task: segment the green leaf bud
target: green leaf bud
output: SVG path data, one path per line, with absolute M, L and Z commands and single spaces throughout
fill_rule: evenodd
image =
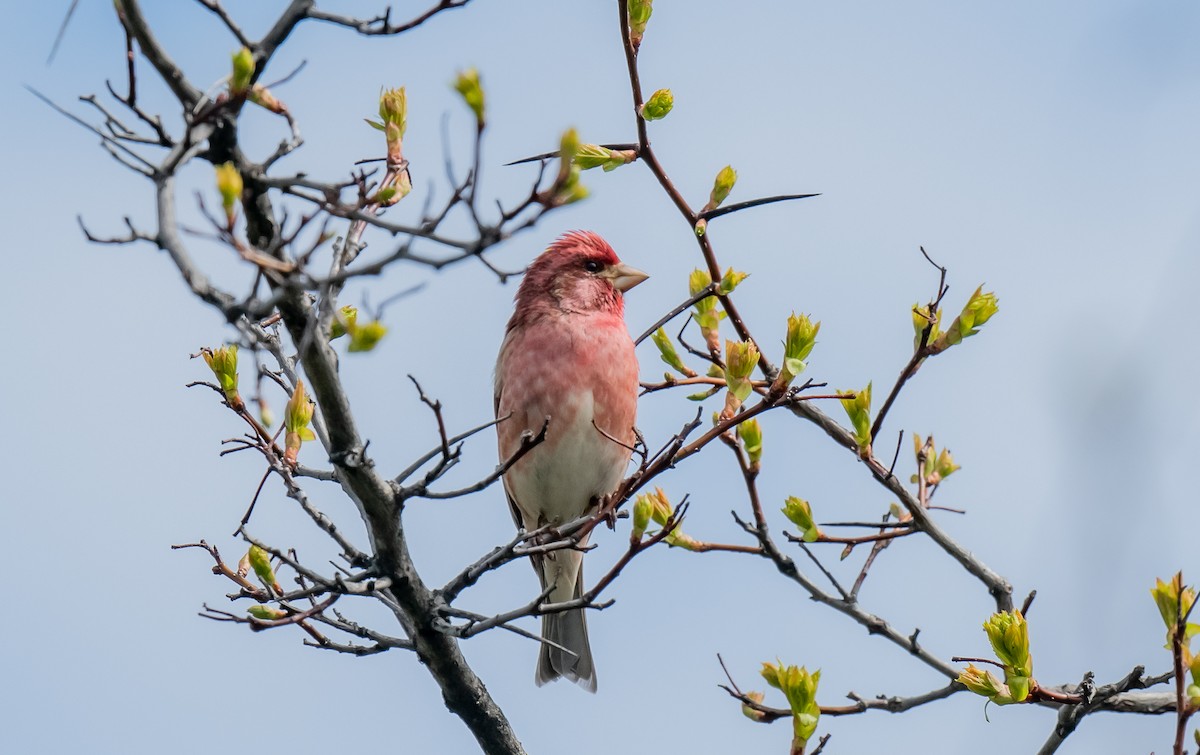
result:
M 646 493 L 640 495 L 636 498 L 633 506 L 631 539 L 637 542 L 641 540 L 650 522 L 655 507 L 655 503 L 651 494 Z
M 485 124 L 485 99 L 478 71 L 474 68 L 470 68 L 458 73 L 453 85 L 455 90 L 461 95 L 464 101 L 475 115 L 478 129 L 482 130 Z
M 232 55 L 232 72 L 230 80 L 230 91 L 233 96 L 243 96 L 249 88 L 256 66 L 253 54 L 248 48 L 243 47 Z
M 281 619 L 287 617 L 288 613 L 282 609 L 266 605 L 258 604 L 249 607 L 247 610 L 248 614 L 257 619 L 265 621 L 269 621 Z
M 348 347 L 348 352 L 370 352 L 387 333 L 387 328 L 378 319 L 368 322 L 357 325 L 350 334 L 350 343 Z
M 997 677 L 989 671 L 970 664 L 968 664 L 965 670 L 958 676 L 957 681 L 965 686 L 971 692 L 986 697 L 999 704 L 1008 704 L 1014 702 L 1009 688 Z
M 738 342 L 726 340 L 725 359 L 726 364 L 725 377 L 729 393 L 737 399 L 738 405 L 747 399 L 754 388 L 750 377 L 756 367 L 759 357 L 758 348 L 751 342 Z
M 853 398 L 844 398 L 840 399 L 853 427 L 860 454 L 864 455 L 869 453 L 872 440 L 871 435 L 871 418 L 870 413 L 872 384 L 868 383 L 866 388 L 856 393 Z
M 780 392 L 789 386 L 795 378 L 806 369 L 806 360 L 815 346 L 815 340 L 820 328 L 821 322 L 813 323 L 807 314 L 798 315 L 792 313 L 787 320 L 787 331 L 784 343 L 784 360 L 772 390 Z
M 237 205 L 241 198 L 244 187 L 243 179 L 236 166 L 231 162 L 226 162 L 215 167 L 217 188 L 221 196 L 222 206 L 224 210 L 229 227 L 231 228 L 236 217 Z
M 647 25 L 653 10 L 653 0 L 629 0 L 628 9 L 628 16 L 630 43 L 635 51 L 640 47 Z
M 782 691 L 787 699 L 793 715 L 794 735 L 793 752 L 803 752 L 805 742 L 814 735 L 820 716 L 820 707 L 815 698 L 820 678 L 820 670 L 809 673 L 805 667 L 786 666 L 779 662 L 775 664 L 763 663 L 762 677 L 772 686 Z
M 354 305 L 344 305 L 335 315 L 331 324 L 331 328 L 330 341 L 339 338 L 354 330 L 356 326 L 358 310 Z
M 738 424 L 737 428 L 738 434 L 748 458 L 751 470 L 757 472 L 760 466 L 763 447 L 763 437 L 760 424 L 755 417 Z
M 998 310 L 998 300 L 993 292 L 983 292 L 981 285 L 972 295 L 960 314 L 945 332 L 939 335 L 938 339 L 929 345 L 930 354 L 937 354 L 959 343 L 965 338 L 975 335 L 979 330 Z
M 270 556 L 263 548 L 252 544 L 247 555 L 251 566 L 261 582 L 277 592 L 282 593 L 270 562 Z
M 652 334 L 652 339 L 659 351 L 662 361 L 686 376 L 694 376 L 695 372 L 688 367 L 681 359 L 670 338 L 662 326 Z
M 660 487 L 656 487 L 655 492 L 649 495 L 650 502 L 654 505 L 651 514 L 651 519 L 661 526 L 665 526 L 674 513 L 673 508 L 664 492 Z
M 575 155 L 574 162 L 582 170 L 588 170 L 599 166 L 608 172 L 631 162 L 636 158 L 637 154 L 636 150 L 616 150 L 589 143 L 580 145 Z
M 644 119 L 648 121 L 658 120 L 664 118 L 673 109 L 673 95 L 670 89 L 659 89 L 652 94 L 642 107 L 641 114 Z
M 793 496 L 789 496 L 782 511 L 789 520 L 801 530 L 798 534 L 804 542 L 810 543 L 814 542 L 819 538 L 821 533 L 814 520 L 810 503 L 803 499 Z
M 1013 701 L 1022 702 L 1028 696 L 1032 674 L 1032 660 L 1029 647 L 1028 626 L 1020 610 L 995 613 L 983 626 L 997 658 L 1005 665 L 1005 682 L 1009 686 Z
M 386 89 L 380 93 L 378 111 L 381 122 L 366 121 L 372 126 L 384 132 L 387 146 L 387 159 L 389 166 L 396 166 L 403 163 L 402 142 L 407 126 L 407 100 L 405 87 Z
M 237 345 L 231 344 L 215 349 L 202 349 L 201 353 L 205 361 L 213 372 L 228 404 L 237 411 L 241 411 L 244 407 L 244 403 L 239 394 L 238 389 L 237 355 L 238 351 Z
M 744 272 L 736 271 L 731 267 L 726 272 L 719 283 L 718 290 L 721 295 L 727 295 L 733 292 L 740 283 L 747 278 L 749 274 Z
M 710 193 L 710 198 L 708 203 L 705 207 L 705 211 L 715 209 L 723 203 L 733 189 L 737 179 L 737 172 L 728 165 L 719 171 L 714 181 L 713 187 Z
M 293 468 L 297 463 L 298 455 L 302 442 L 315 440 L 315 435 L 309 426 L 314 412 L 315 405 L 307 397 L 303 381 L 298 380 L 294 391 L 285 408 L 285 461 Z

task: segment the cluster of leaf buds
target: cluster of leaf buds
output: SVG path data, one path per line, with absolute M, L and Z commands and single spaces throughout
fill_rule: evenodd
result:
M 281 595 L 283 591 L 278 582 L 270 561 L 270 556 L 263 548 L 252 544 L 246 556 L 250 566 L 263 584 Z
M 336 313 L 331 325 L 330 340 L 339 338 L 346 334 L 350 335 L 349 352 L 364 352 L 371 351 L 387 333 L 387 328 L 377 319 L 362 323 L 358 322 L 358 309 L 351 305 L 346 305 Z
M 721 413 L 721 419 L 728 419 L 734 416 L 753 389 L 751 377 L 759 358 L 759 352 L 755 344 L 749 341 L 741 342 L 727 340 L 725 351 L 725 377 L 727 389 L 725 405 Z
M 981 285 L 971 296 L 959 315 L 944 332 L 938 332 L 936 339 L 931 334 L 927 349 L 930 355 L 937 354 L 959 343 L 965 338 L 975 335 L 979 330 L 998 310 L 998 301 L 994 292 L 983 292 Z M 929 323 L 933 323 L 933 331 L 939 331 L 941 312 L 930 313 L 930 307 L 925 307 L 922 313 L 922 321 L 921 330 L 917 332 L 918 345 L 923 330 Z M 917 315 L 914 313 L 914 330 L 917 326 Z
M 1032 678 L 1032 661 L 1029 644 L 1028 626 L 1019 609 L 1009 612 L 1000 612 L 993 615 L 983 626 L 998 660 L 1005 666 L 1005 682 L 1011 691 L 1014 701 L 1020 702 L 1028 697 Z
M 237 361 L 238 347 L 232 344 L 214 349 L 205 348 L 201 350 L 203 358 L 214 374 L 229 406 L 236 411 L 242 411 L 245 406 L 238 390 L 238 382 Z
M 703 206 L 699 213 L 701 216 L 717 208 L 723 203 L 733 189 L 737 179 L 737 173 L 732 167 L 727 165 L 718 172 L 711 190 L 708 202 Z M 706 232 L 707 220 L 701 217 L 694 229 L 697 236 L 703 236 Z
M 243 192 L 244 186 L 243 179 L 237 167 L 231 161 L 215 166 L 217 188 L 221 197 L 221 201 L 227 222 L 227 229 L 232 230 L 237 214 L 237 208 Z
M 295 389 L 285 408 L 285 462 L 294 468 L 298 462 L 298 455 L 302 442 L 315 440 L 315 435 L 309 425 L 312 419 L 314 411 L 314 403 L 307 397 L 304 385 L 302 380 L 297 382 Z
M 719 323 L 727 315 L 718 309 L 716 296 L 707 296 L 697 301 L 694 306 L 693 317 L 699 326 L 710 353 L 717 354 L 720 349 Z M 694 297 L 712 286 L 713 281 L 709 273 L 701 269 L 694 269 L 689 277 L 689 294 Z
M 799 530 L 798 536 L 806 543 L 815 542 L 821 535 L 819 528 L 815 523 L 810 503 L 808 501 L 795 496 L 789 496 L 786 500 L 782 512 Z
M 969 663 L 955 680 L 964 685 L 969 691 L 987 698 L 998 704 L 1008 704 L 1013 702 L 1010 691 L 1002 681 L 990 671 Z
M 769 685 L 783 692 L 788 702 L 793 718 L 793 740 L 791 752 L 802 753 L 808 741 L 815 733 L 821 713 L 816 697 L 820 676 L 820 670 L 809 673 L 805 667 L 785 666 L 778 660 L 775 664 L 763 663 L 761 674 Z
M 411 179 L 403 153 L 403 139 L 407 126 L 407 100 L 405 87 L 381 91 L 378 109 L 380 121 L 365 120 L 372 127 L 384 132 L 387 149 L 387 173 L 378 190 L 368 199 L 369 203 L 384 206 L 390 206 L 398 202 L 410 193 L 412 189 Z
M 485 98 L 478 71 L 474 68 L 459 72 L 453 84 L 454 89 L 458 92 L 475 116 L 478 130 L 482 131 L 485 125 Z
M 1167 630 L 1167 648 L 1171 647 L 1176 629 L 1181 621 L 1185 621 L 1192 611 L 1196 598 L 1196 592 L 1193 587 L 1183 585 L 1182 572 L 1177 572 L 1168 583 L 1158 578 L 1151 592 Z M 1185 627 L 1185 635 L 1190 636 L 1200 632 L 1200 626 L 1192 624 Z
M 969 664 L 956 680 L 973 692 L 988 698 L 998 704 L 1020 703 L 1027 699 L 1033 685 L 1032 666 L 1027 623 L 1019 610 L 994 613 L 983 626 L 995 654 L 1004 670 L 1003 682 L 989 671 Z
M 646 102 L 642 105 L 640 113 L 643 119 L 647 121 L 658 120 L 664 118 L 669 114 L 673 107 L 673 94 L 670 89 L 663 88 L 655 91 Z
M 637 158 L 637 151 L 633 149 L 616 150 L 589 143 L 580 145 L 574 156 L 574 162 L 582 171 L 600 167 L 607 173 L 633 161 Z
M 871 432 L 871 398 L 872 384 L 868 383 L 865 389 L 859 391 L 851 398 L 844 398 L 840 399 L 852 425 L 860 456 L 866 457 L 869 453 L 872 441 Z
M 926 486 L 935 486 L 941 482 L 947 477 L 961 468 L 954 460 L 949 450 L 944 448 L 940 452 L 935 448 L 933 435 L 923 440 L 920 435 L 913 433 L 914 448 L 919 474 L 923 474 Z M 911 482 L 917 483 L 921 478 L 915 473 L 911 478 Z
M 387 161 L 389 166 L 400 166 L 403 162 L 402 145 L 407 126 L 407 100 L 405 87 L 394 88 L 381 91 L 379 99 L 378 112 L 381 121 L 365 120 L 369 125 L 384 133 L 387 146 Z
M 759 421 L 755 417 L 737 424 L 737 433 L 749 462 L 749 470 L 752 474 L 756 474 L 760 471 L 763 448 L 763 436 Z
M 1191 638 L 1200 633 L 1200 625 L 1188 621 L 1196 600 L 1196 592 L 1192 587 L 1183 585 L 1182 572 L 1177 572 L 1168 583 L 1158 578 L 1151 592 L 1167 630 L 1166 648 L 1175 653 L 1177 637 L 1180 667 L 1188 672 L 1190 677 L 1185 686 L 1184 693 L 1191 711 L 1200 708 L 1200 654 L 1193 654 L 1190 647 Z M 1200 729 L 1193 734 L 1200 745 Z
M 572 128 L 564 132 L 560 141 L 559 158 L 559 171 L 549 189 L 540 196 L 540 202 L 549 207 L 556 207 L 580 201 L 589 195 L 588 189 L 579 181 L 580 167 L 575 160 L 581 146 L 577 130 Z
M 635 499 L 632 516 L 633 522 L 631 537 L 634 541 L 640 541 L 652 521 L 653 522 L 664 527 L 674 514 L 673 508 L 664 492 L 661 488 L 656 487 L 653 493 L 642 493 Z
M 784 343 L 784 359 L 779 372 L 771 388 L 771 394 L 779 396 L 791 385 L 792 381 L 806 369 L 806 360 L 815 346 L 821 323 L 811 321 L 808 315 L 792 313 L 788 318 L 786 337 Z
M 629 0 L 628 7 L 628 16 L 630 43 L 635 52 L 639 49 L 649 20 L 653 10 L 652 5 L 654 0 Z

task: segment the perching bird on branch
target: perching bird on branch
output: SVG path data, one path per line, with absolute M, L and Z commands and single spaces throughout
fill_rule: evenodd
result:
M 523 433 L 537 434 L 546 426 L 546 437 L 508 470 L 502 480 L 516 524 L 528 530 L 564 524 L 593 511 L 598 500 L 614 490 L 623 478 L 634 446 L 638 375 L 634 345 L 624 322 L 623 294 L 649 276 L 621 262 L 610 246 L 594 232 L 570 232 L 557 240 L 531 264 L 521 284 L 495 369 L 495 403 L 498 433 L 500 459 L 510 458 L 521 446 Z M 542 637 L 555 645 L 542 643 L 534 680 L 540 685 L 563 676 L 594 692 L 596 678 L 583 609 L 543 615 Z M 582 596 L 582 551 L 564 548 L 534 558 L 533 562 L 551 604 Z

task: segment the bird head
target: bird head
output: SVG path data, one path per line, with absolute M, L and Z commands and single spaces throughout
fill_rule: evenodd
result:
M 593 232 L 576 231 L 561 236 L 530 265 L 517 295 L 517 312 L 550 304 L 566 311 L 579 313 L 610 312 L 619 316 L 623 314 L 622 294 L 645 280 L 649 275 L 621 262 L 607 242 Z

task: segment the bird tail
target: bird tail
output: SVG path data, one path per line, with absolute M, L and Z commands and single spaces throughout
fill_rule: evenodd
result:
M 592 693 L 597 689 L 596 675 L 587 630 L 584 609 L 574 609 L 565 612 L 543 615 L 542 620 L 542 637 L 555 645 L 542 643 L 534 680 L 539 686 L 562 677 L 577 683 Z M 575 583 L 573 598 L 579 598 L 582 594 L 582 574 L 580 570 Z

